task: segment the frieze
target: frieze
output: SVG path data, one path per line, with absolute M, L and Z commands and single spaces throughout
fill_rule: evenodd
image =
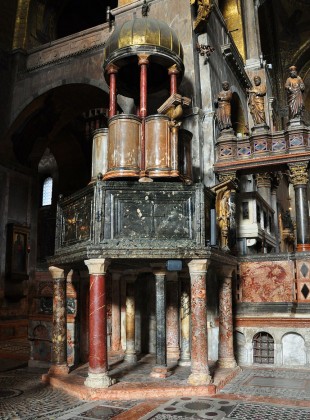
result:
M 29 71 L 54 63 L 67 59 L 71 56 L 79 55 L 98 48 L 102 48 L 111 33 L 107 24 L 104 24 L 96 27 L 84 32 L 83 36 L 80 32 L 76 35 L 52 42 L 49 48 L 45 45 L 34 50 L 30 51 L 27 61 L 26 68 Z

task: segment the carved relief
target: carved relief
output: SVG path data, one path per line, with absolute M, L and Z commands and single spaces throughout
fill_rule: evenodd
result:
M 197 8 L 197 15 L 193 26 L 195 31 L 196 30 L 200 28 L 200 24 L 202 24 L 207 21 L 212 9 L 211 1 L 209 0 L 190 0 L 190 4 L 193 5 L 195 4 Z

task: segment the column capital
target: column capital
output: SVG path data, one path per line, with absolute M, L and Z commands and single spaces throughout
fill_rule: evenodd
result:
M 190 274 L 194 274 L 195 273 L 199 274 L 200 273 L 206 273 L 210 261 L 207 259 L 192 259 L 188 264 Z
M 236 266 L 231 266 L 223 265 L 225 266 L 217 267 L 217 271 L 221 277 L 227 278 L 231 278 L 233 274 L 234 270 L 238 269 L 237 268 Z
M 270 188 L 271 186 L 271 175 L 269 172 L 266 172 L 262 173 L 257 173 L 255 179 L 256 177 L 257 187 L 260 188 Z
M 307 184 L 309 179 L 308 172 L 308 163 L 310 162 L 300 162 L 298 163 L 288 164 L 290 172 L 290 181 L 293 185 L 295 187 L 299 185 L 305 185 Z
M 49 270 L 53 279 L 65 278 L 64 269 L 62 269 L 58 267 L 52 266 L 51 267 L 50 265 Z
M 113 64 L 110 64 L 108 65 L 106 70 L 108 74 L 114 74 L 118 73 L 119 67 Z
M 166 275 L 167 273 L 166 267 L 165 264 L 161 263 L 151 263 L 150 265 L 152 269 L 153 274 L 156 275 Z
M 138 54 L 138 64 L 139 66 L 145 64 L 143 65 L 147 65 L 149 64 L 149 60 L 148 59 L 150 55 L 148 54 Z
M 89 274 L 106 274 L 107 269 L 110 263 L 110 261 L 109 259 L 101 258 L 97 258 L 99 259 L 94 259 L 84 260 L 85 265 L 88 267 Z
M 180 71 L 176 64 L 172 65 L 172 66 L 168 68 L 168 75 L 172 75 L 173 74 L 177 75 L 181 72 Z
M 229 172 L 221 173 L 217 175 L 219 180 L 222 184 L 222 182 L 230 181 L 237 185 L 238 183 L 238 179 L 235 171 L 231 171 L 233 172 Z

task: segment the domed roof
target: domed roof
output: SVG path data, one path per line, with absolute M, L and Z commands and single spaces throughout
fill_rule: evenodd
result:
M 108 66 L 112 64 L 118 67 L 117 86 L 118 93 L 135 98 L 140 90 L 138 56 L 144 54 L 148 56 L 148 93 L 157 91 L 166 86 L 166 88 L 168 83 L 168 69 L 175 64 L 179 72 L 178 81 L 179 83 L 184 75 L 183 52 L 183 48 L 174 30 L 168 26 L 165 22 L 155 19 L 147 17 L 143 17 L 127 21 L 116 27 L 105 45 L 103 66 L 105 79 L 109 85 Z
M 183 51 L 182 46 L 178 38 L 173 29 L 168 26 L 165 22 L 155 19 L 147 17 L 143 17 L 124 22 L 124 23 L 116 28 L 106 43 L 105 47 L 104 60 L 109 62 L 113 61 L 113 57 L 122 53 L 121 49 L 127 49 L 131 47 L 137 48 L 135 47 L 151 46 L 166 50 L 183 61 Z

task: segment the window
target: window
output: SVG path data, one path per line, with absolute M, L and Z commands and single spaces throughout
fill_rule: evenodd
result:
M 42 196 L 42 206 L 47 206 L 52 204 L 52 195 L 53 183 L 53 179 L 50 177 L 49 177 L 45 179 L 43 183 Z
M 253 341 L 253 359 L 254 363 L 265 364 L 274 364 L 274 342 L 273 337 L 269 334 L 265 332 L 260 332 L 254 336 Z

